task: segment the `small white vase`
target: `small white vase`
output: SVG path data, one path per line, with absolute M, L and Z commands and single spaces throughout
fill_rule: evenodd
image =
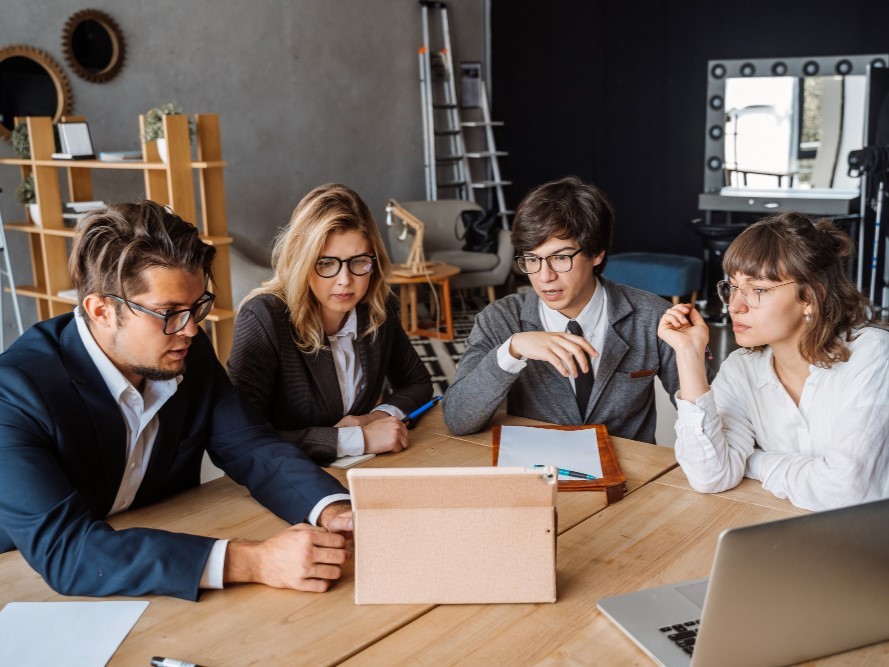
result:
M 42 223 L 41 221 L 40 210 L 38 205 L 33 203 L 28 204 L 29 215 L 32 223 L 40 227 Z
M 168 154 L 168 150 L 167 141 L 165 137 L 156 140 L 157 147 L 159 155 L 161 159 L 164 163 L 168 163 L 169 159 Z

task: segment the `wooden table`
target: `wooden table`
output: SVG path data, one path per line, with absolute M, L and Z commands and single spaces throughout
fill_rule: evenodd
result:
M 779 518 L 800 512 L 747 480 L 736 490 L 712 497 L 690 490 L 669 449 L 614 437 L 614 446 L 627 478 L 628 496 L 606 509 L 603 492 L 559 492 L 558 603 L 535 605 L 402 605 L 356 606 L 353 602 L 353 571 L 347 565 L 342 580 L 325 594 L 277 590 L 257 585 L 242 585 L 203 593 L 198 604 L 162 596 L 149 598 L 151 603 L 109 664 L 146 666 L 151 656 L 164 655 L 215 667 L 227 665 L 422 664 L 650 664 L 644 655 L 595 609 L 595 601 L 604 596 L 707 574 L 719 532 L 727 527 Z M 243 488 L 223 477 L 157 505 L 111 517 L 114 527 L 143 526 L 218 536 L 260 539 L 276 534 L 285 524 L 255 502 Z M 376 457 L 361 465 L 375 467 L 490 465 L 490 430 L 460 439 L 440 432 L 434 410 L 411 433 L 411 446 L 404 452 Z M 11 601 L 74 600 L 55 594 L 16 552 L 0 555 L 0 606 Z M 889 653 L 889 643 L 821 661 L 825 664 L 845 664 L 848 657 L 878 665 Z M 496 422 L 537 423 L 497 414 Z M 345 470 L 330 471 L 344 481 Z
M 440 339 L 444 341 L 452 341 L 454 337 L 449 281 L 461 271 L 458 267 L 438 262 L 428 264 L 432 274 L 408 277 L 404 276 L 390 275 L 388 280 L 391 284 L 400 286 L 401 317 L 402 325 L 408 335 L 414 335 Z M 440 312 L 444 319 L 444 331 L 440 331 L 438 327 L 431 329 L 420 328 L 418 320 L 417 307 L 417 287 L 421 284 L 428 284 L 433 290 L 437 290 L 440 294 Z

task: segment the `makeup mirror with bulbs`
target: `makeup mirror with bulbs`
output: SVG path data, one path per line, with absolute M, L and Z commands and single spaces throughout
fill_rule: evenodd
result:
M 848 176 L 847 155 L 865 146 L 869 77 L 871 69 L 889 67 L 889 57 L 885 54 L 771 59 L 716 60 L 708 62 L 707 112 L 703 193 L 699 197 L 699 208 L 710 211 L 745 211 L 766 213 L 790 209 L 817 215 L 843 215 L 857 211 L 860 188 L 859 179 Z

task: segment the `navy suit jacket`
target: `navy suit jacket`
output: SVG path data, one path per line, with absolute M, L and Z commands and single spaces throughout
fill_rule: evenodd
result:
M 114 530 L 104 521 L 118 492 L 125 467 L 126 427 L 118 407 L 79 336 L 72 313 L 41 322 L 29 330 L 0 358 L 0 552 L 16 548 L 53 589 L 63 594 L 97 596 L 162 594 L 195 600 L 199 593 L 199 582 L 214 539 L 145 528 Z M 233 388 L 206 335 L 201 331 L 194 339 L 186 359 L 187 367 L 176 392 L 158 412 L 159 428 L 152 454 L 133 507 L 149 504 L 199 484 L 203 452 L 233 480 L 247 487 L 259 502 L 289 523 L 303 522 L 316 503 L 327 495 L 346 492 L 342 485 L 308 459 L 295 445 L 284 441 Z

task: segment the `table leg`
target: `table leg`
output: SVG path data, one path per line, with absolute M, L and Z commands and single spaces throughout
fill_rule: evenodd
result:
M 409 332 L 412 336 L 418 331 L 419 327 L 418 322 L 417 299 L 417 289 L 416 284 L 410 284 L 408 286 L 410 302 L 410 320 L 411 328 Z
M 444 279 L 441 283 L 442 296 L 442 300 L 445 322 L 445 334 L 439 336 L 441 340 L 448 341 L 453 341 L 454 337 L 450 291 L 448 279 Z
M 408 286 L 403 283 L 400 287 L 400 304 L 401 324 L 406 333 L 409 329 L 408 312 L 408 305 L 407 301 L 408 297 Z

